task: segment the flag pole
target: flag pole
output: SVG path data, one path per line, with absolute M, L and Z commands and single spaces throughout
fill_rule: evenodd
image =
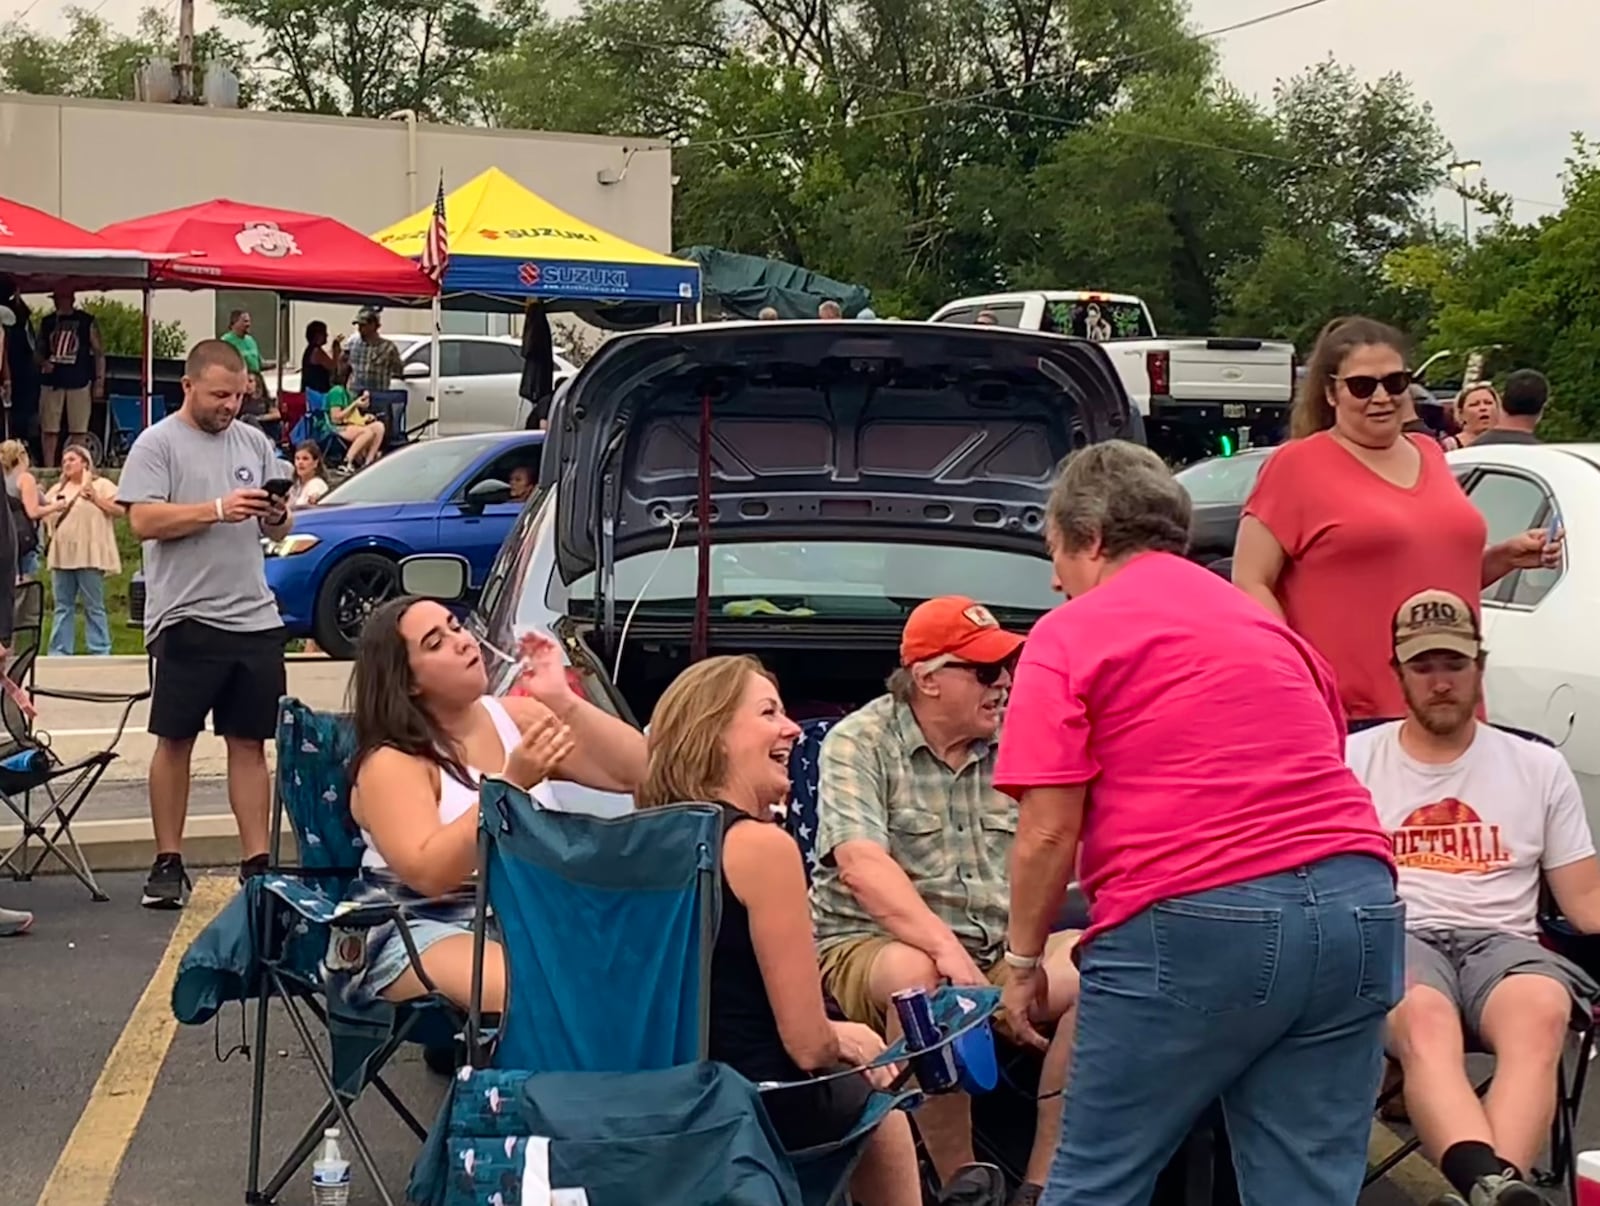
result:
M 430 397 L 428 435 L 432 437 L 438 435 L 439 407 L 442 312 L 441 295 L 436 293 L 431 304 L 431 322 L 432 326 L 431 349 Z
M 438 434 L 440 404 L 442 339 L 442 293 L 448 261 L 448 230 L 445 209 L 444 173 L 441 168 L 435 204 L 425 236 L 422 264 L 435 281 L 437 288 L 431 303 L 431 363 L 429 397 L 429 413 L 427 431 L 430 437 Z

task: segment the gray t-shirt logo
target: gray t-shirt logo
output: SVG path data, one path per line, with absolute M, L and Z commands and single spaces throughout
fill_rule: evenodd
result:
M 255 475 L 253 470 L 247 465 L 240 465 L 235 468 L 234 473 L 235 478 L 242 484 L 247 487 L 253 485 L 255 480 Z

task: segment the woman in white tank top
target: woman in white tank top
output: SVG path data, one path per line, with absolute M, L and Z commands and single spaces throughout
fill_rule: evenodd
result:
M 352 808 L 366 842 L 360 894 L 363 899 L 385 896 L 406 906 L 407 926 L 427 976 L 444 996 L 464 1006 L 470 996 L 473 910 L 472 880 L 476 866 L 478 783 L 484 775 L 500 776 L 540 798 L 550 777 L 602 790 L 632 793 L 642 779 L 647 759 L 644 735 L 573 693 L 554 642 L 544 640 L 529 658 L 519 682 L 528 695 L 501 699 L 489 695 L 480 645 L 441 603 L 409 597 L 390 601 L 372 614 L 363 631 L 349 690 L 357 737 Z M 410 1000 L 427 994 L 393 925 L 372 931 L 364 968 L 340 979 L 339 990 L 352 1000 Z M 491 941 L 485 961 L 484 1009 L 498 1012 L 505 996 L 505 969 L 499 946 Z

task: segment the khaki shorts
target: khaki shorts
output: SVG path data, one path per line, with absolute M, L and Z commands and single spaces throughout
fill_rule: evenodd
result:
M 41 389 L 40 399 L 41 429 L 46 436 L 58 435 L 65 415 L 69 434 L 85 434 L 89 431 L 92 401 L 91 387 L 87 386 L 71 389 L 66 389 L 47 386 Z
M 849 1020 L 869 1025 L 882 1034 L 885 1029 L 886 1003 L 873 1002 L 870 990 L 872 969 L 880 953 L 896 939 L 879 935 L 843 941 L 822 953 L 819 960 L 823 987 L 834 999 Z M 1044 956 L 1049 957 L 1064 947 L 1075 943 L 1080 935 L 1077 930 L 1051 933 L 1047 941 Z M 1008 967 L 1001 958 L 983 970 L 992 984 L 1003 986 Z

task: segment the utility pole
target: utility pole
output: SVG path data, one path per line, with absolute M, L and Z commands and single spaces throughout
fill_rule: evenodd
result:
M 1447 169 L 1451 174 L 1453 181 L 1459 173 L 1460 180 L 1455 186 L 1461 200 L 1463 237 L 1466 245 L 1470 248 L 1471 240 L 1470 219 L 1468 206 L 1469 196 L 1466 190 L 1467 177 L 1471 172 L 1481 170 L 1482 166 L 1481 162 L 1476 160 L 1457 160 L 1447 165 Z
M 195 0 L 179 0 L 177 67 L 179 103 L 192 104 L 196 98 L 194 54 L 194 30 Z

